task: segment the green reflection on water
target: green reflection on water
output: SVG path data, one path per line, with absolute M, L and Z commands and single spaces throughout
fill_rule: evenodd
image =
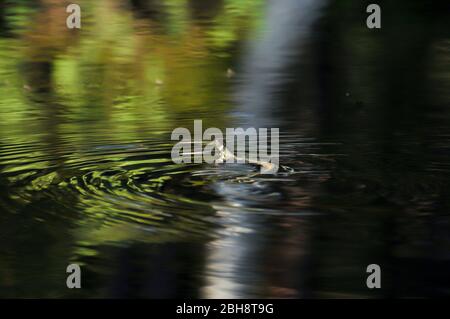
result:
M 189 168 L 174 165 L 170 158 L 170 132 L 177 126 L 190 125 L 195 117 L 218 126 L 226 126 L 226 113 L 232 106 L 229 101 L 227 69 L 234 67 L 233 52 L 240 49 L 241 42 L 251 35 L 255 35 L 262 16 L 263 5 L 261 1 L 226 1 L 211 5 L 200 5 L 184 0 L 165 1 L 159 5 L 142 2 L 110 1 L 79 1 L 82 11 L 82 30 L 68 30 L 65 26 L 65 1 L 44 0 L 35 3 L 14 1 L 0 6 L 4 37 L 0 37 L 0 183 L 7 189 L 2 195 L 1 204 L 4 234 L 8 248 L 0 262 L 0 276 L 5 279 L 6 287 L 28 287 L 29 291 L 9 290 L 1 295 L 44 296 L 50 297 L 67 293 L 58 282 L 65 282 L 63 269 L 68 261 L 83 263 L 83 258 L 97 255 L 96 247 L 114 243 L 122 245 L 135 241 L 151 243 L 177 241 L 187 238 L 204 238 L 212 226 L 200 217 L 212 213 L 212 207 L 179 194 L 163 190 L 166 184 L 189 172 Z M 38 268 L 46 270 L 40 283 L 36 282 Z M 35 246 L 35 252 L 25 252 L 24 242 Z M 32 270 L 26 274 L 24 265 L 32 263 Z M 8 227 L 16 235 L 9 237 Z M 24 283 L 28 280 L 34 282 L 29 286 Z M 19 230 L 23 227 L 27 229 L 26 234 Z M 18 219 L 14 214 L 23 214 Z

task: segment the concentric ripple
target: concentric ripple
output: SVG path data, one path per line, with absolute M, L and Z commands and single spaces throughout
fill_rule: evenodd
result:
M 246 212 L 277 214 L 277 208 L 286 198 L 279 186 L 292 184 L 293 189 L 298 181 L 296 174 L 317 174 L 311 165 L 303 163 L 302 167 L 290 168 L 284 164 L 277 175 L 259 175 L 259 167 L 243 164 L 210 165 L 206 164 L 174 164 L 169 155 L 173 144 L 166 139 L 138 140 L 128 143 L 98 142 L 84 143 L 82 147 L 75 148 L 70 144 L 61 143 L 49 148 L 30 143 L 16 143 L 12 145 L 0 145 L 0 177 L 2 185 L 7 185 L 1 204 L 6 207 L 6 211 L 17 212 L 26 207 L 33 207 L 35 219 L 43 222 L 57 219 L 72 220 L 80 231 L 92 233 L 92 237 L 110 240 L 123 240 L 123 227 L 127 228 L 127 235 L 137 229 L 139 234 L 134 236 L 157 239 L 181 236 L 212 236 L 211 228 L 220 226 L 220 214 L 216 214 L 218 209 L 232 211 L 239 208 Z M 287 158 L 295 158 L 289 148 L 298 147 L 299 138 L 285 136 L 287 148 L 280 151 Z M 310 142 L 303 141 L 303 147 Z

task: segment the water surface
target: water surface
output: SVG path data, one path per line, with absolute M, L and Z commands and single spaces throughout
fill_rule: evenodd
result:
M 450 180 L 450 56 L 449 9 L 444 0 L 420 5 L 410 1 L 383 2 L 383 29 L 370 31 L 365 25 L 365 5 L 354 1 L 306 1 L 294 0 L 260 1 L 212 0 L 205 2 L 177 0 L 159 1 L 79 1 L 83 11 L 82 30 L 67 30 L 64 1 L 38 0 L 0 3 L 0 297 L 202 297 L 206 298 L 291 297 L 426 297 L 450 295 L 450 235 L 449 200 Z M 171 159 L 171 131 L 177 127 L 192 128 L 194 119 L 202 119 L 204 127 L 280 127 L 280 163 L 290 168 L 275 175 L 260 175 L 255 167 L 243 165 L 174 164 Z M 73 262 L 82 266 L 82 290 L 66 289 L 66 266 Z M 366 289 L 366 266 L 374 262 L 382 267 L 382 290 Z

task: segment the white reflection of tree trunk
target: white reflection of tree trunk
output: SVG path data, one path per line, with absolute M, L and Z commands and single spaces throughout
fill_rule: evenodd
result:
M 237 81 L 236 94 L 237 112 L 243 117 L 241 125 L 257 127 L 272 127 L 278 125 L 270 113 L 278 106 L 276 92 L 289 81 L 289 68 L 299 57 L 298 49 L 309 35 L 313 22 L 317 19 L 320 9 L 326 0 L 277 0 L 268 2 L 265 30 L 260 38 L 251 44 L 243 62 L 244 66 Z M 233 298 L 258 297 L 258 287 L 262 282 L 258 255 L 260 254 L 265 239 L 261 230 L 261 217 L 254 213 L 246 212 L 246 206 L 252 201 L 246 199 L 246 192 L 251 192 L 248 188 L 236 183 L 217 183 L 217 191 L 227 203 L 222 207 L 217 207 L 218 213 L 222 216 L 225 230 L 219 238 L 210 244 L 207 260 L 205 288 L 203 290 L 203 298 Z

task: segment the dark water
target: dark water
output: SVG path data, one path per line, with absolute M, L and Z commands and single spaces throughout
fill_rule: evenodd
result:
M 379 2 L 383 10 L 381 31 L 366 29 L 366 4 L 358 1 L 279 0 L 141 1 L 79 1 L 83 12 L 82 30 L 67 30 L 64 0 L 0 2 L 0 296 L 5 297 L 358 297 L 425 297 L 450 296 L 450 9 L 445 0 L 421 4 L 409 1 Z M 282 170 L 278 175 L 259 175 L 252 165 L 174 164 L 171 159 L 171 131 L 178 126 L 192 128 L 194 119 L 202 119 L 204 127 L 280 127 L 280 162 L 294 171 Z M 82 290 L 66 289 L 66 266 L 73 262 L 82 266 Z M 366 287 L 366 266 L 373 263 L 382 266 L 382 289 L 370 290 Z

